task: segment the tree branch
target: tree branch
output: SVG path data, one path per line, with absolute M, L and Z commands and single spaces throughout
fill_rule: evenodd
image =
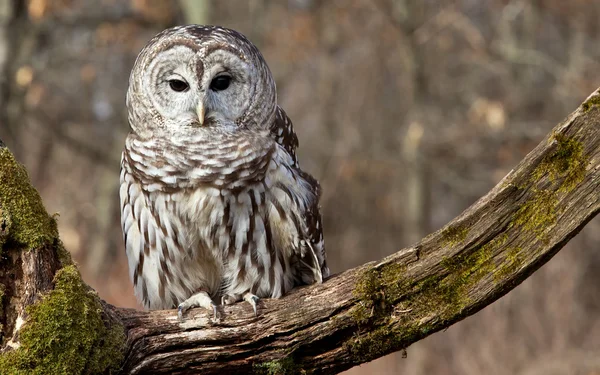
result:
M 560 124 L 492 190 L 442 229 L 428 236 L 414 246 L 401 250 L 379 262 L 372 262 L 332 277 L 322 284 L 299 288 L 280 300 L 262 300 L 258 318 L 245 303 L 221 308 L 221 320 L 214 322 L 207 311 L 194 308 L 183 323 L 178 322 L 176 311 L 145 312 L 102 305 L 123 324 L 127 336 L 121 372 L 128 374 L 173 374 L 300 373 L 333 374 L 401 349 L 480 310 L 510 291 L 547 261 L 571 239 L 600 209 L 600 91 L 596 91 L 585 103 Z

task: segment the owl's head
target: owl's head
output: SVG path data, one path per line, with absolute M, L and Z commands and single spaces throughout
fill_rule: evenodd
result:
M 191 134 L 199 128 L 210 129 L 266 129 L 272 120 L 277 106 L 275 84 L 269 68 L 258 49 L 243 35 L 233 30 L 212 26 L 187 25 L 168 29 L 155 36 L 140 53 L 134 65 L 130 78 L 127 99 L 130 126 L 134 132 L 141 136 L 149 136 L 158 131 L 182 135 Z

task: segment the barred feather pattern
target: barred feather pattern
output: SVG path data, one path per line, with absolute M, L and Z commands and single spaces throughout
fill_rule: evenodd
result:
M 321 188 L 316 180 L 298 168 L 295 152 L 297 139 L 290 122 L 283 110 L 278 110 L 275 123 L 267 135 L 253 132 L 211 132 L 211 142 L 201 134 L 178 142 L 171 139 L 167 142 L 162 136 L 144 140 L 133 134 L 128 136 L 122 158 L 120 191 L 123 229 L 130 271 L 136 294 L 146 307 L 152 309 L 172 308 L 199 290 L 207 291 L 215 300 L 224 295 L 241 295 L 249 291 L 260 297 L 279 298 L 296 285 L 320 282 L 330 274 L 326 262 L 318 203 Z

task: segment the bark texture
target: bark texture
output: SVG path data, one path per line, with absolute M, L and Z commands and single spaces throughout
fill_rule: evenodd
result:
M 219 321 L 211 321 L 209 312 L 199 309 L 188 312 L 185 322 L 179 322 L 175 311 L 143 312 L 100 304 L 109 318 L 103 320 L 111 333 L 121 323 L 126 334 L 120 372 L 126 374 L 181 374 L 192 373 L 215 374 L 259 373 L 270 374 L 333 374 L 401 349 L 478 311 L 507 293 L 545 263 L 573 237 L 600 209 L 600 90 L 596 92 L 561 123 L 494 188 L 442 229 L 428 236 L 412 247 L 403 249 L 379 262 L 372 262 L 332 277 L 322 284 L 298 289 L 280 300 L 262 300 L 257 318 L 246 303 L 223 307 Z M 22 306 L 36 302 L 27 296 L 48 290 L 48 280 L 64 262 L 55 247 L 26 248 L 9 235 L 16 229 L 13 223 L 7 235 L 0 234 L 3 251 L 19 251 L 21 260 L 3 264 L 2 272 L 11 268 L 27 270 L 15 273 L 24 285 L 29 285 L 25 274 L 37 274 L 46 281 L 34 281 L 40 287 L 3 303 L 4 311 L 24 311 Z M 12 314 L 4 314 L 4 351 L 18 351 L 18 336 L 13 331 L 28 325 L 27 317 L 16 329 Z M 10 203 L 0 188 L 0 207 L 3 218 L 10 217 Z M 25 252 L 41 254 L 32 260 L 35 264 L 49 262 L 39 273 L 30 267 Z M 7 347 L 7 337 L 14 337 L 13 346 Z M 111 350 L 120 345 L 110 344 Z

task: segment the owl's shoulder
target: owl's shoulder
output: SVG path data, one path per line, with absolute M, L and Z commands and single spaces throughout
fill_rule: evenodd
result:
M 294 165 L 297 165 L 296 149 L 299 145 L 298 138 L 294 130 L 292 122 L 285 112 L 281 107 L 277 106 L 274 120 L 270 128 L 270 136 L 291 156 L 294 162 Z

